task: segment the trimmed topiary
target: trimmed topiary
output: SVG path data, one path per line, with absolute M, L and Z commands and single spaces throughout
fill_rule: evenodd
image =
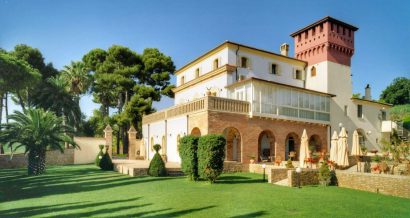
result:
M 104 145 L 99 145 L 99 148 L 100 150 L 96 157 L 95 162 L 96 166 L 99 166 L 99 164 L 104 154 L 103 149 L 104 149 Z
M 195 136 L 189 135 L 181 138 L 179 142 L 179 147 L 178 151 L 181 159 L 181 169 L 188 178 L 195 181 L 199 179 L 198 170 L 198 159 L 197 155 L 198 141 L 199 138 Z
M 331 176 L 331 172 L 327 163 L 327 161 L 324 161 L 321 166 L 319 170 L 319 180 L 322 185 L 326 186 L 330 184 L 332 175 Z
M 101 161 L 100 159 L 99 167 L 103 170 L 110 171 L 108 170 L 113 170 L 113 164 L 110 156 L 107 151 L 109 149 L 107 149 L 104 155 L 103 154 Z
M 155 144 L 153 147 L 155 151 L 156 152 L 151 161 L 148 170 L 148 175 L 157 177 L 160 176 L 166 176 L 167 174 L 165 164 L 158 152 L 161 148 L 162 147 L 158 144 Z
M 198 148 L 197 152 L 198 160 L 198 173 L 201 178 L 209 181 L 212 183 L 214 183 L 223 170 L 223 166 L 225 157 L 225 147 L 226 141 L 223 135 L 211 134 L 204 136 L 200 137 L 198 141 Z
M 294 168 L 292 160 L 290 158 L 287 160 L 286 167 L 287 168 L 291 169 Z

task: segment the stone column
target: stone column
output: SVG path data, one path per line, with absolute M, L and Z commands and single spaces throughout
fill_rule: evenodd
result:
M 104 129 L 106 143 L 106 147 L 108 147 L 107 152 L 109 152 L 110 157 L 112 158 L 112 151 L 113 135 L 113 131 L 110 125 L 106 125 L 108 126 Z
M 128 132 L 128 136 L 129 144 L 128 150 L 129 160 L 135 160 L 136 158 L 136 153 L 137 145 L 136 147 L 137 142 L 136 137 L 137 132 L 133 126 L 131 126 Z

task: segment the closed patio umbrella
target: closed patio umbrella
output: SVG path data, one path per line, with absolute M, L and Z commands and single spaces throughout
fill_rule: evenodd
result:
M 308 146 L 308 137 L 306 131 L 306 129 L 304 129 L 303 132 L 301 139 L 301 143 L 300 147 L 299 158 L 300 163 L 299 166 L 303 168 L 306 167 L 305 161 L 305 158 L 310 158 L 310 156 Z
M 334 131 L 333 135 L 331 139 L 331 143 L 330 156 L 329 160 L 335 162 L 333 163 L 337 163 L 338 151 L 338 136 L 337 131 Z
M 359 142 L 359 135 L 357 131 L 355 130 L 353 133 L 352 144 L 352 148 L 351 155 L 356 157 L 357 163 L 357 171 L 359 171 L 359 163 L 360 165 L 359 159 L 358 157 L 362 155 L 362 154 Z
M 338 151 L 337 164 L 342 167 L 344 167 L 349 166 L 348 155 L 348 151 L 347 134 L 346 129 L 343 127 L 339 135 L 338 146 Z

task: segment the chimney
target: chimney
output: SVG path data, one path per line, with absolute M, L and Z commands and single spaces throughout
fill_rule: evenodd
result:
M 289 50 L 289 44 L 285 43 L 283 43 L 280 47 L 280 51 L 281 55 L 286 56 L 288 56 Z
M 371 95 L 371 89 L 369 84 L 367 84 L 367 86 L 365 88 L 365 94 L 364 99 L 367 100 L 372 100 Z

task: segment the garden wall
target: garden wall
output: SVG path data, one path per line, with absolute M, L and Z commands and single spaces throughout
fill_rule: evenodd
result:
M 299 184 L 299 178 L 300 180 L 300 184 L 301 186 L 310 185 L 318 185 L 319 183 L 319 177 L 318 179 L 319 174 L 319 170 L 317 169 L 303 169 L 299 177 L 297 174 L 295 170 L 289 170 L 288 173 L 288 185 L 291 187 L 297 187 Z
M 65 149 L 64 153 L 61 153 L 61 152 L 57 150 L 51 151 L 47 151 L 46 156 L 46 164 L 49 165 L 62 165 L 73 164 L 74 162 L 74 149 Z M 0 169 L 3 168 L 18 168 L 27 167 L 27 156 L 23 154 L 14 154 L 11 160 L 10 155 L 0 155 Z
M 74 164 L 85 164 L 94 163 L 95 159 L 99 152 L 99 145 L 101 144 L 105 146 L 106 142 L 104 138 L 83 137 L 74 137 L 74 141 L 80 146 L 80 149 L 76 149 L 73 156 L 74 158 Z
M 408 198 L 410 198 L 410 177 L 408 176 L 381 174 L 364 173 L 352 172 L 336 171 L 337 178 L 339 187 L 342 187 L 354 189 L 391 195 Z
M 289 169 L 285 168 L 279 169 L 272 168 L 271 170 L 270 168 L 270 173 L 268 175 L 268 183 L 275 183 L 277 182 L 288 178 L 288 173 Z

